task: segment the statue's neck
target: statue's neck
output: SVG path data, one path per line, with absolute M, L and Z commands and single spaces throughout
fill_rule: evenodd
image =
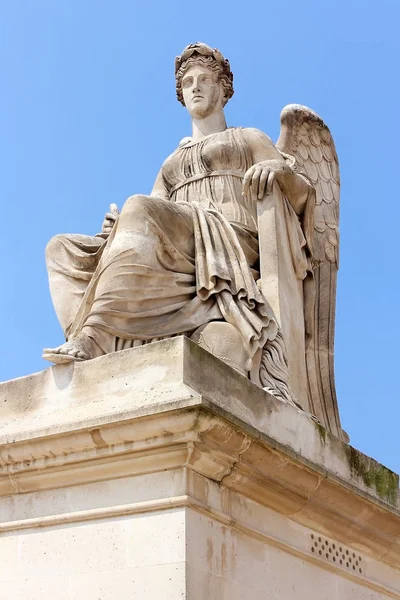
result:
M 221 132 L 226 130 L 227 128 L 224 111 L 222 110 L 200 119 L 192 118 L 192 140 L 197 141 L 208 135 L 215 133 Z

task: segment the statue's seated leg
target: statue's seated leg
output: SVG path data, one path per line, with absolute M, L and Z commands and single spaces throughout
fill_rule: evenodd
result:
M 148 339 L 192 330 L 199 325 L 198 320 L 192 327 L 192 320 L 198 307 L 179 316 L 179 310 L 196 296 L 195 279 L 193 226 L 190 208 L 156 198 L 137 195 L 128 199 L 121 212 L 113 239 L 104 256 L 99 272 L 93 275 L 93 291 L 85 316 L 79 334 L 54 350 L 47 349 L 43 357 L 57 363 L 78 360 L 87 360 L 116 350 L 116 339 Z
M 86 290 L 99 262 L 105 243 L 104 239 L 99 237 L 76 234 L 63 234 L 52 237 L 46 248 L 46 262 L 49 280 L 49 285 L 53 303 L 58 319 L 63 329 L 66 338 L 80 306 Z M 83 360 L 97 356 L 103 353 L 94 340 L 85 334 L 54 349 L 46 348 L 43 353 L 43 357 L 53 362 L 59 363 L 68 362 L 72 360 Z
M 102 238 L 93 236 L 73 234 L 61 234 L 53 237 L 46 246 L 46 263 L 48 274 L 50 291 L 55 311 L 64 333 L 68 338 L 68 330 L 75 317 L 89 282 L 98 264 L 105 242 Z

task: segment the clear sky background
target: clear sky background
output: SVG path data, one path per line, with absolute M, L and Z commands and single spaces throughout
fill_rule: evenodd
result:
M 336 381 L 342 421 L 354 446 L 400 472 L 399 432 L 400 396 L 397 376 L 400 372 L 399 165 L 399 111 L 400 1 L 330 0 L 226 2 L 140 2 L 133 0 L 0 0 L 0 195 L 2 211 L 0 243 L 1 283 L 0 381 L 46 369 L 40 350 L 64 341 L 49 296 L 44 258 L 45 244 L 56 232 L 97 233 L 111 201 L 121 206 L 129 194 L 149 192 L 162 161 L 191 130 L 187 113 L 175 99 L 174 58 L 189 42 L 202 41 L 219 48 L 230 59 L 237 91 L 227 107 L 228 125 L 255 126 L 278 139 L 280 110 L 288 103 L 306 104 L 318 112 L 330 127 L 337 145 L 342 177 L 341 220 L 341 266 L 339 274 L 336 339 Z

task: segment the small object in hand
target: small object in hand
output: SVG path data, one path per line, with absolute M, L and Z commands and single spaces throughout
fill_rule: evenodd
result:
M 111 203 L 109 208 L 109 212 L 116 218 L 118 218 L 119 214 L 119 210 L 116 204 L 115 203 Z

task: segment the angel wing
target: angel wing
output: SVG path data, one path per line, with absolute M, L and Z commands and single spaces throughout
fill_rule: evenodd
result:
M 295 161 L 295 169 L 306 176 L 312 184 L 316 193 L 316 200 L 314 216 L 314 230 L 312 236 L 312 257 L 314 277 L 304 281 L 304 296 L 306 335 L 306 361 L 310 410 L 324 426 L 340 438 L 344 436 L 340 423 L 334 379 L 334 331 L 339 242 L 339 209 L 340 181 L 338 159 L 331 133 L 321 118 L 309 108 L 299 105 L 287 105 L 281 113 L 281 131 L 277 146 L 279 150 L 294 157 Z

